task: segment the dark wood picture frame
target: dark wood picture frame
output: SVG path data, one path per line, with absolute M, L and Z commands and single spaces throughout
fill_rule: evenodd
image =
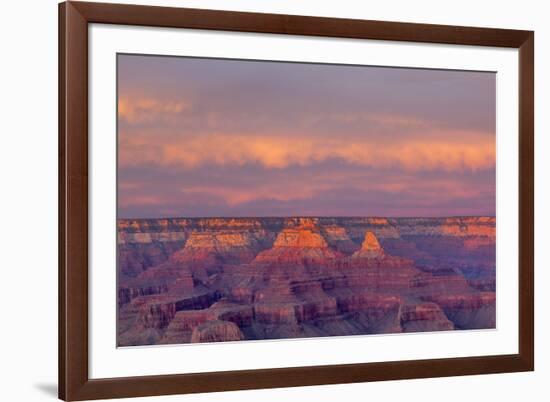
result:
M 434 377 L 527 371 L 534 370 L 534 122 L 534 32 L 527 31 L 311 17 L 97 3 L 67 2 L 59 5 L 59 398 L 66 400 L 77 400 L 284 387 Z M 88 27 L 90 23 L 114 24 L 317 36 L 519 48 L 519 262 L 519 354 L 507 355 L 302 367 L 101 379 L 90 379 L 88 373 L 88 105 Z

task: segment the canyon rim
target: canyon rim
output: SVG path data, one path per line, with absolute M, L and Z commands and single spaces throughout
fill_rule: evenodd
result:
M 496 328 L 496 127 L 495 74 L 490 72 L 442 70 L 118 54 L 117 97 L 118 134 L 117 183 L 117 346 L 130 346 L 484 329 Z

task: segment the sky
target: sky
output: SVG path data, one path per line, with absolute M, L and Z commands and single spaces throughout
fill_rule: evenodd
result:
M 451 216 L 495 214 L 496 74 L 489 72 L 480 72 L 197 58 L 130 55 L 118 55 L 118 218 L 309 216 Z

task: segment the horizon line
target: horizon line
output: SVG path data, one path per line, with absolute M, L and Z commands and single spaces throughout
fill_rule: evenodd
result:
M 342 215 L 327 216 L 307 215 L 292 215 L 288 216 L 182 216 L 160 217 L 147 217 L 143 218 L 121 217 L 116 217 L 116 220 L 150 220 L 173 219 L 282 219 L 305 218 L 315 219 L 330 218 L 368 218 L 401 219 L 419 218 L 426 219 L 457 218 L 496 218 L 496 215 L 452 215 L 430 216 L 394 216 L 372 215 L 348 215 L 350 216 Z

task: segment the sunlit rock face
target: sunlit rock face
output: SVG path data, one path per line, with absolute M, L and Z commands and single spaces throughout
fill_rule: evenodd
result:
M 380 258 L 384 256 L 384 251 L 381 246 L 377 238 L 373 232 L 369 231 L 365 234 L 364 242 L 362 242 L 360 250 L 359 250 L 353 254 L 353 257 L 358 258 Z
M 328 244 L 318 231 L 314 228 L 309 226 L 303 226 L 293 229 L 285 229 L 279 233 L 273 245 L 273 248 L 283 248 L 287 247 L 304 249 L 307 248 L 322 248 L 324 249 L 328 248 Z
M 191 337 L 191 342 L 194 343 L 214 342 L 231 341 L 236 341 L 243 340 L 244 336 L 237 325 L 230 321 L 218 320 L 213 320 L 211 321 L 207 321 L 199 325 L 194 328 Z
M 287 218 L 227 218 L 118 220 L 118 346 L 252 340 L 495 328 L 495 217 L 411 218 L 311 218 L 291 217 Z
M 330 248 L 327 242 L 316 227 L 307 224 L 293 228 L 288 228 L 284 229 L 278 234 L 272 247 L 259 253 L 255 258 L 253 262 L 256 264 L 285 265 L 293 264 L 306 265 L 324 265 L 342 255 L 338 252 Z

